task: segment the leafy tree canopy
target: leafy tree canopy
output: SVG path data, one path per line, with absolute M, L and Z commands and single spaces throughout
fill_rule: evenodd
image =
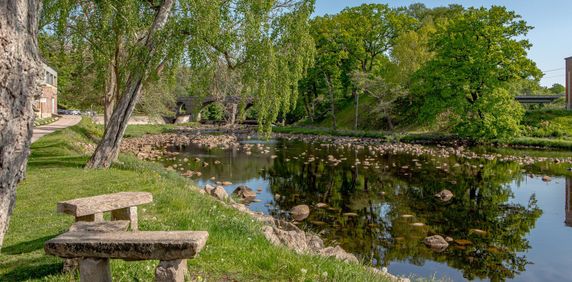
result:
M 506 88 L 508 83 L 523 79 L 538 79 L 541 74 L 534 62 L 527 58 L 527 50 L 532 46 L 524 37 L 531 28 L 515 13 L 503 7 L 494 6 L 489 9 L 483 8 L 470 8 L 447 23 L 438 25 L 438 31 L 431 40 L 431 49 L 436 55 L 417 72 L 415 90 L 421 105 L 419 119 L 433 121 L 441 114 L 448 113 L 455 131 L 463 136 L 479 139 L 508 138 L 517 134 L 522 114 L 521 106 L 505 91 L 499 88 Z

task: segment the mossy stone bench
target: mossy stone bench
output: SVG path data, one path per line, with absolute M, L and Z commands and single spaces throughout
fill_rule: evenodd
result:
M 205 245 L 208 238 L 208 232 L 204 231 L 145 231 L 127 232 L 123 231 L 109 232 L 116 227 L 106 228 L 107 223 L 94 223 L 100 225 L 99 227 L 89 224 L 74 228 L 70 231 L 46 242 L 44 248 L 47 254 L 67 258 L 80 258 L 80 281 L 111 281 L 111 273 L 109 265 L 109 259 L 139 260 L 161 260 L 155 271 L 156 281 L 184 281 L 184 276 L 187 267 L 186 260 L 195 257 Z M 102 232 L 96 231 L 102 228 Z
M 99 222 L 103 221 L 103 212 L 111 212 L 111 220 L 130 220 L 131 230 L 138 230 L 137 206 L 144 204 L 151 203 L 153 200 L 152 194 L 145 192 L 120 192 L 118 193 L 108 194 L 90 197 L 80 198 L 57 203 L 57 211 L 61 213 L 69 214 L 75 217 L 76 222 L 82 221 L 95 222 Z

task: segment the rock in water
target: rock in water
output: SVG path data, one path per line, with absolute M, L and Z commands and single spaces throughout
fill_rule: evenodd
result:
M 255 199 L 256 197 L 256 192 L 254 191 L 250 188 L 244 185 L 240 185 L 242 186 L 238 186 L 233 192 L 234 195 L 243 200 L 251 201 Z
M 447 202 L 451 200 L 453 196 L 453 193 L 449 190 L 445 189 L 441 191 L 438 193 L 434 196 L 443 202 Z
M 305 205 L 297 205 L 290 210 L 292 216 L 296 221 L 300 221 L 303 220 L 309 216 L 310 210 L 309 206 Z
M 449 245 L 448 243 L 442 236 L 438 235 L 435 235 L 427 237 L 423 240 L 423 243 L 429 247 L 433 250 L 439 252 L 444 251 Z
M 542 181 L 546 182 L 550 182 L 551 181 L 551 177 L 550 176 L 546 176 L 546 175 L 542 177 Z

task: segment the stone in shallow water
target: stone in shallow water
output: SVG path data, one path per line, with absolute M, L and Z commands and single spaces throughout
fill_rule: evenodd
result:
M 487 234 L 487 232 L 483 230 L 479 229 L 470 229 L 469 232 L 472 233 L 483 236 Z
M 441 252 L 445 250 L 449 245 L 448 243 L 442 236 L 438 235 L 434 235 L 432 236 L 426 237 L 423 241 L 425 245 L 429 247 L 433 250 L 439 252 Z
M 449 190 L 445 189 L 439 192 L 440 193 L 435 194 L 435 197 L 439 199 L 439 200 L 443 202 L 447 202 L 451 200 L 453 196 L 453 193 Z
M 243 200 L 253 201 L 256 197 L 256 192 L 255 192 L 250 188 L 244 185 L 240 185 L 242 186 L 238 186 L 233 192 L 234 195 Z
M 461 246 L 471 245 L 473 243 L 469 240 L 463 239 L 458 239 L 453 241 L 455 242 L 455 243 Z
M 292 216 L 295 220 L 299 221 L 303 220 L 308 217 L 310 213 L 310 209 L 309 206 L 305 205 L 296 205 L 298 206 L 294 206 L 290 211 L 290 212 Z

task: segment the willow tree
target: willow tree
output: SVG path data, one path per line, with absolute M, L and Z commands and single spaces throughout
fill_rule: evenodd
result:
M 298 82 L 313 62 L 314 52 L 314 43 L 309 31 L 309 18 L 313 10 L 314 0 L 254 1 L 231 1 L 219 0 L 206 3 L 195 3 L 194 10 L 202 12 L 192 20 L 202 22 L 202 24 L 191 24 L 189 32 L 197 39 L 189 43 L 189 62 L 198 75 L 200 92 L 224 96 L 228 95 L 239 96 L 243 102 L 247 100 L 254 100 L 260 132 L 270 133 L 271 125 L 278 117 L 294 108 L 298 93 Z M 209 18 L 205 22 L 201 18 Z
M 0 248 L 8 227 L 9 219 L 15 204 L 16 192 L 16 185 L 24 178 L 29 150 L 34 116 L 32 108 L 33 97 L 39 96 L 39 81 L 41 70 L 41 62 L 39 57 L 36 37 L 37 31 L 38 13 L 41 7 L 40 1 L 32 0 L 19 0 L 15 1 L 0 1 Z
M 118 155 L 121 141 L 129 118 L 142 94 L 143 88 L 158 77 L 161 72 L 174 70 L 182 63 L 184 54 L 190 55 L 186 64 L 193 66 L 216 64 L 219 59 L 233 55 L 243 62 L 242 71 L 243 94 L 256 98 L 261 128 L 267 133 L 280 111 L 288 111 L 296 93 L 296 85 L 310 61 L 312 46 L 306 27 L 308 20 L 313 8 L 313 1 L 307 0 L 260 1 L 254 0 L 216 1 L 167 0 L 159 1 L 140 1 L 136 0 L 116 1 L 109 0 L 93 2 L 56 0 L 48 2 L 55 26 L 71 18 L 78 29 L 98 52 L 99 59 L 104 62 L 108 87 L 113 84 L 118 101 L 107 123 L 103 137 L 87 165 L 91 168 L 109 167 Z M 228 30 L 232 31 L 219 46 L 212 43 L 215 35 L 222 35 Z M 233 21 L 237 25 L 228 25 Z

